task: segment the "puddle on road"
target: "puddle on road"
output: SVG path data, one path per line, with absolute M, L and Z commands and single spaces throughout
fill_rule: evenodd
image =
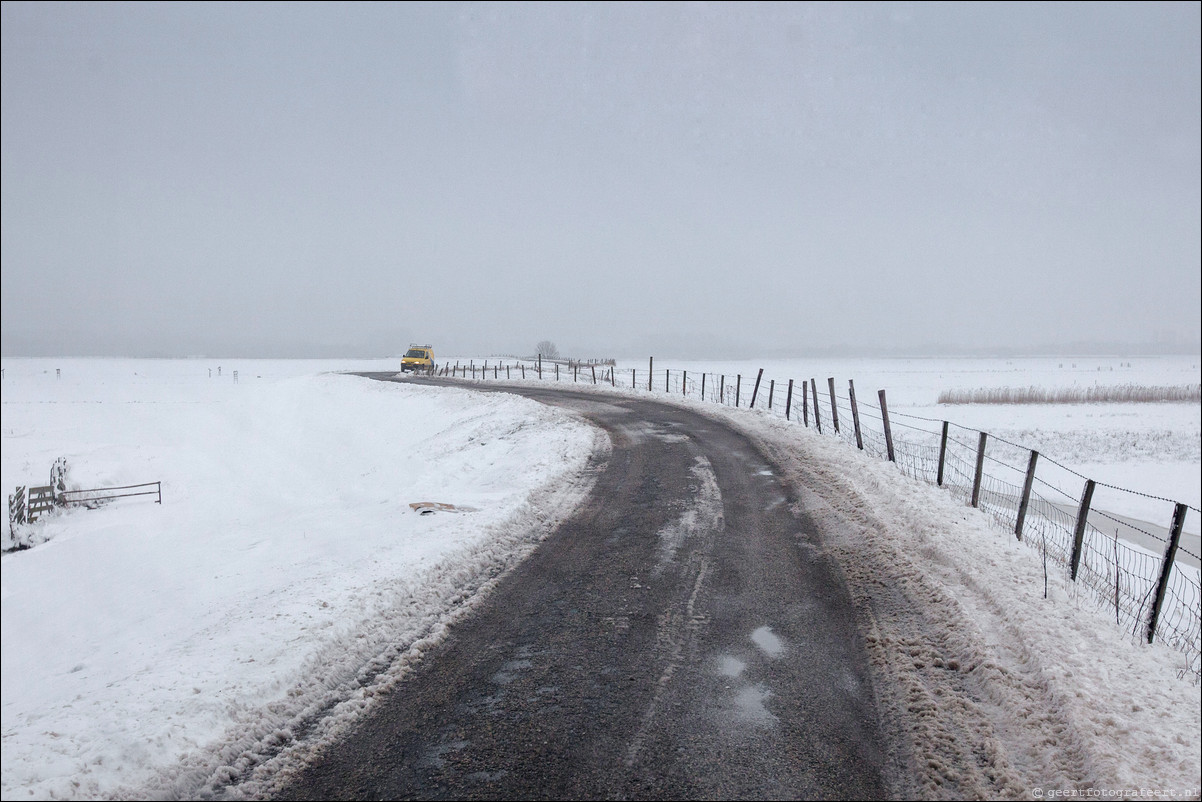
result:
M 671 443 L 687 442 L 691 439 L 689 435 L 675 430 L 671 425 L 641 420 L 636 420 L 629 422 L 624 422 L 618 425 L 619 432 L 634 443 L 642 442 L 653 438 L 662 442 Z
M 724 676 L 733 678 L 737 677 L 745 670 L 746 664 L 742 661 L 730 655 L 723 655 L 718 658 L 718 672 Z
M 753 686 L 744 687 L 737 692 L 734 699 L 735 715 L 737 720 L 759 726 L 770 726 L 778 723 L 778 718 L 766 708 L 766 700 L 772 695 L 770 691 L 758 684 Z
M 468 741 L 457 740 L 447 743 L 434 746 L 427 750 L 418 761 L 418 768 L 442 768 L 445 764 L 443 757 L 447 752 L 458 752 L 470 745 Z
M 513 681 L 517 673 L 523 670 L 530 668 L 533 664 L 530 660 L 522 659 L 518 659 L 505 662 L 499 671 L 493 675 L 491 679 L 495 684 L 502 685 L 506 685 Z
M 774 634 L 769 626 L 763 626 L 756 629 L 751 635 L 751 639 L 756 646 L 769 657 L 774 658 L 779 657 L 784 651 L 784 643 L 778 636 Z

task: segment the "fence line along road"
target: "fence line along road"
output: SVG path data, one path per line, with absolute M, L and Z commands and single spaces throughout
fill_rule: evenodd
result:
M 650 357 L 646 369 L 582 362 L 569 365 L 500 361 L 447 363 L 434 374 L 471 381 L 528 381 L 593 385 L 688 398 L 779 416 L 821 434 L 836 437 L 876 458 L 893 462 L 907 475 L 945 488 L 991 516 L 995 523 L 1038 551 L 1044 564 L 1059 567 L 1076 588 L 1115 615 L 1116 623 L 1151 643 L 1157 639 L 1186 655 L 1189 675 L 1196 682 L 1202 680 L 1202 583 L 1199 578 L 1201 545 L 1197 534 L 1183 531 L 1187 514 L 1200 515 L 1197 507 L 1119 487 L 1098 484 L 1032 449 L 955 424 L 889 411 L 885 389 L 860 400 L 850 379 L 846 395 L 839 394 L 834 377 L 827 377 L 821 392 L 817 378 L 764 381 L 762 368 L 753 375 L 689 372 L 656 366 Z M 1099 486 L 1165 503 L 1165 524 L 1152 524 L 1092 507 L 1093 490 Z M 1049 469 L 1058 469 L 1079 484 L 1075 491 L 1049 478 Z

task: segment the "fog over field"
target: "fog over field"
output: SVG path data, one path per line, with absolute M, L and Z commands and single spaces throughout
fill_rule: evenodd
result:
M 1200 12 L 1197 3 L 631 3 L 316 3 L 64 4 L 5 2 L 0 10 L 3 63 L 0 324 L 3 355 L 330 357 L 393 355 L 413 341 L 434 343 L 444 353 L 524 353 L 546 336 L 572 355 L 714 358 L 810 354 L 1198 353 L 1201 324 Z

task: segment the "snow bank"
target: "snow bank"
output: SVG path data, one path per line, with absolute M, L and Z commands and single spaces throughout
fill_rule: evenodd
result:
M 4 383 L 4 483 L 67 455 L 73 480 L 86 486 L 162 480 L 164 504 L 130 500 L 98 510 L 53 515 L 32 526 L 40 546 L 2 558 L 4 799 L 195 795 L 215 774 L 241 771 L 234 756 L 277 749 L 322 711 L 367 704 L 355 694 L 415 643 L 435 642 L 446 622 L 553 527 L 587 492 L 586 466 L 594 451 L 608 446 L 603 434 L 565 413 L 518 397 L 373 382 L 348 376 L 320 375 L 210 387 L 123 380 L 69 389 L 53 380 Z M 441 501 L 478 508 L 472 513 L 417 515 L 407 505 L 416 501 Z
M 993 525 L 985 513 L 964 506 L 932 486 L 906 478 L 894 466 L 855 454 L 840 442 L 749 415 L 737 416 L 775 461 L 788 471 L 842 567 L 862 618 L 877 679 L 878 702 L 900 748 L 895 757 L 928 798 L 1027 798 L 1066 789 L 1162 789 L 1166 798 L 1197 798 L 1202 720 L 1198 691 L 1183 655 L 1124 631 L 1058 568 L 1049 566 L 1046 586 L 1039 553 Z

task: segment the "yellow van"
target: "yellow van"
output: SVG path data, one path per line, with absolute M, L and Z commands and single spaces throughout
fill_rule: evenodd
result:
M 434 357 L 431 345 L 411 345 L 403 356 L 401 363 L 401 373 L 410 371 L 417 372 L 432 372 L 434 368 Z

